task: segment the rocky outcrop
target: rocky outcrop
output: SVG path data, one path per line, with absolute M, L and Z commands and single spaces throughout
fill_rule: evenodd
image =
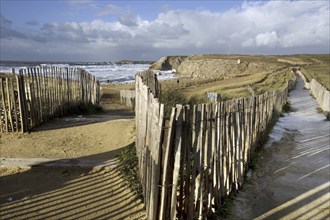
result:
M 239 76 L 246 75 L 258 72 L 271 72 L 280 68 L 281 68 L 281 65 L 267 62 L 268 61 L 253 60 L 249 57 L 242 56 L 238 55 L 203 55 L 181 56 L 169 56 L 163 57 L 158 61 L 151 66 L 150 69 L 161 70 L 169 70 L 176 69 L 176 75 L 182 77 L 207 78 L 226 78 L 235 77 Z
M 229 59 L 206 59 L 202 58 L 198 59 L 194 58 L 189 58 L 184 61 L 178 68 L 177 66 L 177 71 L 178 75 L 186 77 L 203 78 L 225 78 L 231 76 L 235 76 L 247 74 L 246 70 L 251 69 L 257 69 L 257 65 L 247 63 L 243 63 L 237 64 L 237 60 Z
M 151 65 L 150 69 L 157 70 L 168 70 L 177 69 L 187 57 L 188 56 L 167 56 L 161 58 L 156 62 Z
M 118 65 L 131 64 L 152 64 L 155 62 L 153 61 L 139 61 L 125 60 L 121 60 L 114 63 Z

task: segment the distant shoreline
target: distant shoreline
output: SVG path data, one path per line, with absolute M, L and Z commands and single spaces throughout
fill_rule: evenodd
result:
M 4 60 L 0 60 L 0 65 L 6 64 L 9 65 L 18 65 L 16 64 L 32 66 L 46 64 L 59 64 L 78 65 L 114 65 L 137 64 L 152 64 L 156 61 L 146 61 L 126 60 L 122 60 L 114 62 L 109 61 L 107 62 L 82 62 L 66 61 L 60 62 L 62 61 L 22 61 Z

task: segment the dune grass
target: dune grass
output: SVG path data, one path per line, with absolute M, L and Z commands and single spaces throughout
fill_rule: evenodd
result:
M 311 81 L 313 78 L 323 85 L 329 90 L 330 90 L 330 54 L 307 54 L 303 55 L 299 55 L 289 56 L 286 57 L 282 56 L 281 59 L 282 61 L 286 61 L 292 65 L 296 65 L 300 67 L 301 71 L 306 77 L 308 81 Z
M 294 79 L 294 75 L 290 71 L 289 69 L 285 69 L 277 72 L 262 72 L 249 75 L 241 77 L 236 77 L 228 79 L 220 80 L 210 83 L 202 84 L 197 86 L 189 87 L 181 89 L 184 94 L 188 97 L 194 96 L 203 97 L 208 92 L 212 92 L 217 93 L 221 95 L 221 100 L 226 100 L 236 98 L 248 97 L 254 94 L 256 95 L 261 94 L 267 91 L 281 90 L 285 88 L 286 82 L 290 79 Z
M 199 83 L 196 83 L 194 78 L 194 83 L 191 84 L 187 83 L 183 86 L 175 85 L 176 88 L 182 91 L 185 96 L 189 97 L 193 96 L 201 98 L 205 97 L 207 92 L 212 92 L 220 94 L 222 100 L 226 100 L 234 98 L 248 97 L 253 94 L 257 95 L 269 91 L 280 90 L 284 89 L 288 80 L 292 80 L 296 77 L 291 72 L 291 68 L 298 65 L 309 80 L 314 78 L 329 89 L 330 89 L 330 54 L 318 55 L 295 55 L 267 56 L 255 55 L 251 56 L 247 55 L 224 55 L 210 54 L 208 55 L 195 55 L 190 58 L 191 60 L 212 59 L 227 59 L 231 60 L 242 59 L 246 63 L 250 63 L 256 65 L 260 65 L 264 71 L 260 71 L 260 68 L 243 75 L 232 73 L 224 78 L 213 78 L 213 80 L 206 80 L 206 78 L 201 78 Z M 166 86 L 171 85 L 170 81 Z
M 318 65 L 316 66 L 305 66 L 301 68 L 301 72 L 305 75 L 308 81 L 311 81 L 313 78 L 324 86 L 329 90 L 330 90 L 330 66 L 328 65 Z
M 257 95 L 268 91 L 281 90 L 285 88 L 286 82 L 290 79 L 294 79 L 294 76 L 291 72 L 291 67 L 295 66 L 299 66 L 301 70 L 306 76 L 308 80 L 314 78 L 330 90 L 330 54 L 318 55 L 289 55 L 273 56 L 251 55 L 232 55 L 210 54 L 204 55 L 194 55 L 188 58 L 191 60 L 211 60 L 220 59 L 235 60 L 240 59 L 244 61 L 243 64 L 252 65 L 260 65 L 261 68 L 251 69 L 251 72 L 246 72 L 243 74 L 236 72 L 232 72 L 228 75 L 224 77 L 218 76 L 213 76 L 213 78 L 196 78 L 186 77 L 178 79 L 168 80 L 160 82 L 163 89 L 174 89 L 183 93 L 186 97 L 188 101 L 192 96 L 196 100 L 205 100 L 206 92 L 212 92 L 220 94 L 222 100 L 226 100 L 234 98 L 248 97 L 253 94 Z M 129 85 L 111 85 L 110 87 L 117 90 L 134 88 L 134 84 Z

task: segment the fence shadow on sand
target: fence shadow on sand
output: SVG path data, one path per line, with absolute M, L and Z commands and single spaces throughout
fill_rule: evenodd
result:
M 129 217 L 133 219 L 145 219 L 144 205 L 129 189 L 125 183 L 121 173 L 119 171 L 119 167 L 114 167 L 115 159 L 109 159 L 112 155 L 119 154 L 119 150 L 77 158 L 70 160 L 61 160 L 43 163 L 32 166 L 30 169 L 17 168 L 3 169 L 5 171 L 0 178 L 0 219 L 75 219 L 79 218 L 90 219 L 123 219 Z M 88 166 L 88 162 L 93 162 L 102 166 L 97 169 Z M 9 171 L 15 169 L 14 175 Z M 51 163 L 59 165 L 55 168 Z M 71 166 L 74 162 L 78 166 Z

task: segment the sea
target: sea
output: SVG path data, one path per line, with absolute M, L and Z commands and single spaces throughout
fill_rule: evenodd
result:
M 100 83 L 101 84 L 108 84 L 129 83 L 133 82 L 135 78 L 135 74 L 142 71 L 149 69 L 150 64 L 134 62 L 134 64 L 126 64 L 107 62 L 74 62 L 70 63 L 56 62 L 47 62 L 49 63 L 41 62 L 33 62 L 11 61 L 0 61 L 0 73 L 11 73 L 13 67 L 17 73 L 21 68 L 37 66 L 54 66 L 54 65 L 62 67 L 78 67 L 84 69 L 93 75 L 96 76 Z M 158 80 L 166 80 L 170 79 L 175 78 L 175 74 L 171 70 L 167 71 L 160 71 L 158 70 L 153 72 L 158 75 Z

